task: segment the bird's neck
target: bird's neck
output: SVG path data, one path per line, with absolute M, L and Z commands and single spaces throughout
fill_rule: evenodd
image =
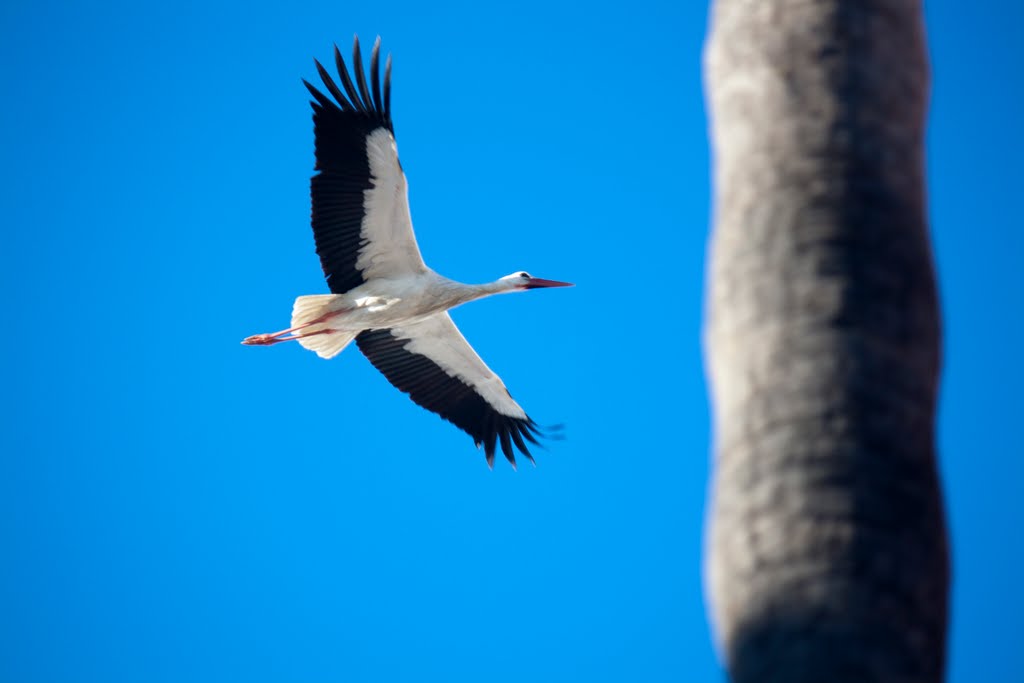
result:
M 500 280 L 488 283 L 478 284 L 466 284 L 446 279 L 438 284 L 442 290 L 444 299 L 451 302 L 449 308 L 454 307 L 475 300 L 496 294 L 505 293 L 512 291 L 508 281 Z

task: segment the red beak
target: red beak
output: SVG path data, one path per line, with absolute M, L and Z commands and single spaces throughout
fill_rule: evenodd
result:
M 555 287 L 561 287 L 574 286 L 573 283 L 537 278 L 529 278 L 524 285 L 524 289 Z

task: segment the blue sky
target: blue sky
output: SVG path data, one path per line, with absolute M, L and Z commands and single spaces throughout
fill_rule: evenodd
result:
M 0 337 L 0 549 L 0 681 L 716 681 L 721 679 L 704 615 L 699 566 L 710 436 L 699 340 L 710 190 L 700 65 L 707 11 L 701 3 L 522 3 L 496 8 L 474 3 L 309 3 L 298 9 L 279 3 L 34 3 L 0 6 L 1 286 L 9 331 Z M 1024 347 L 1018 202 L 1024 113 L 1019 86 L 1021 10 L 1008 1 L 977 7 L 934 1 L 927 8 L 935 80 L 928 142 L 931 219 L 943 295 L 946 359 L 939 437 L 956 559 L 950 681 L 1012 680 L 1022 668 L 1021 524 L 1020 349 Z M 294 296 L 325 291 L 307 223 L 313 128 L 301 77 L 314 78 L 312 58 L 328 59 L 334 41 L 347 50 L 354 32 L 394 53 L 394 117 L 419 240 L 427 263 L 452 278 L 478 283 L 520 269 L 580 286 L 495 298 L 455 312 L 463 332 L 539 423 L 565 423 L 567 436 L 517 473 L 499 462 L 492 473 L 466 436 L 396 393 L 353 348 L 329 363 L 297 347 L 249 348 L 237 344 L 246 335 L 285 327 Z

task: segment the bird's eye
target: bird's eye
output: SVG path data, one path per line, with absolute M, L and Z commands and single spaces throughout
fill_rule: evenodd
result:
M 521 272 L 520 275 L 521 279 L 522 278 L 530 279 L 530 275 L 529 274 L 525 272 Z

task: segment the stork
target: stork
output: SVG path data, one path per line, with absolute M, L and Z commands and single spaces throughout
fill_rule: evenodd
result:
M 521 270 L 486 284 L 468 285 L 441 276 L 425 265 L 414 237 L 407 199 L 407 183 L 398 156 L 390 110 L 391 56 L 386 60 L 382 90 L 379 69 L 380 37 L 371 52 L 368 88 L 357 36 L 353 49 L 354 83 L 336 45 L 333 52 L 344 92 L 318 60 L 313 62 L 331 98 L 303 79 L 312 97 L 317 173 L 311 178 L 312 226 L 316 248 L 331 294 L 299 296 L 294 303 L 290 327 L 278 332 L 250 336 L 241 343 L 248 345 L 270 345 L 293 340 L 327 360 L 337 355 L 354 339 L 359 348 L 390 383 L 417 403 L 470 434 L 477 446 L 483 446 L 488 467 L 492 467 L 497 446 L 514 468 L 516 449 L 534 462 L 526 442 L 537 444 L 538 426 L 511 396 L 501 379 L 484 363 L 455 326 L 447 310 L 485 296 L 542 288 L 572 286 L 565 282 L 536 278 Z

